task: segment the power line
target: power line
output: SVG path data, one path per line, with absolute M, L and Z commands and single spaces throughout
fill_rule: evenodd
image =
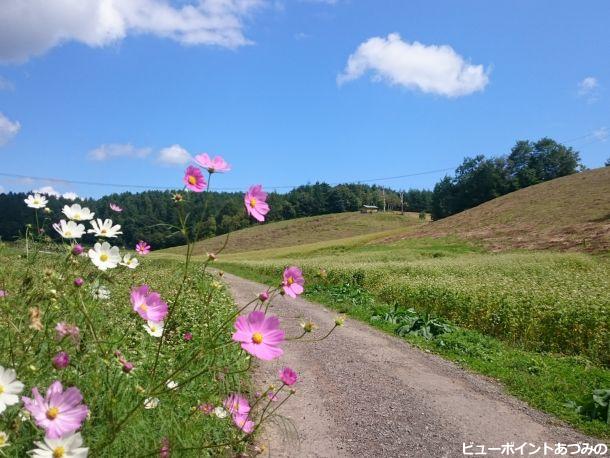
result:
M 126 188 L 149 189 L 166 190 L 179 189 L 175 186 L 171 187 L 167 186 L 143 185 L 116 183 L 109 183 L 89 181 L 72 180 L 48 177 L 41 177 L 0 172 L 0 176 L 37 181 L 64 184 L 75 184 L 82 185 Z M 383 181 L 410 177 L 443 172 L 455 169 L 455 167 L 440 169 L 414 173 L 388 177 L 375 178 L 362 180 L 351 180 L 352 182 L 365 183 Z M 265 185 L 267 189 L 291 189 L 302 185 L 283 185 L 279 186 Z M 234 187 L 232 188 L 214 188 L 214 190 L 223 191 L 241 191 L 248 187 Z M 347 182 L 343 181 L 341 182 L 327 183 L 330 185 L 337 185 Z
M 179 189 L 175 186 L 140 185 L 134 184 L 112 183 L 64 179 L 48 177 L 38 177 L 26 175 L 7 173 L 0 172 L 0 176 L 29 180 L 65 184 L 74 184 L 92 186 L 99 186 L 120 188 L 145 189 L 168 190 Z M 363 183 L 369 183 L 399 179 L 432 174 L 454 170 L 459 166 L 452 166 L 452 167 L 393 176 L 356 180 L 350 180 L 350 182 Z M 594 139 L 591 143 L 603 140 L 595 137 L 595 131 L 590 133 L 570 139 L 559 142 L 562 143 L 571 143 L 575 141 L 590 138 Z M 278 186 L 264 185 L 269 189 L 292 189 L 301 186 L 302 184 L 297 185 L 282 185 Z M 221 187 L 213 189 L 219 191 L 243 191 L 246 187 Z M 346 181 L 327 183 L 332 186 L 346 183 Z

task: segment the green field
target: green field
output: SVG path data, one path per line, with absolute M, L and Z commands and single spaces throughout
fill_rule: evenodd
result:
M 506 385 L 508 390 L 536 407 L 558 416 L 584 431 L 605 438 L 610 437 L 610 425 L 598 420 L 588 421 L 564 404 L 572 401 L 579 403 L 591 396 L 594 389 L 610 389 L 610 262 L 605 258 L 579 253 L 529 252 L 490 253 L 477 246 L 452 238 L 413 238 L 391 243 L 376 243 L 377 237 L 371 235 L 296 247 L 228 255 L 218 265 L 222 268 L 242 276 L 273 285 L 284 266 L 295 264 L 303 267 L 307 280 L 306 289 L 308 297 L 390 332 L 397 330 L 397 324 L 373 320 L 374 315 L 398 312 L 413 308 L 422 315 L 429 313 L 457 326 L 457 331 L 428 340 L 418 336 L 406 336 L 412 343 L 456 361 L 471 369 L 498 379 Z
M 364 214 L 348 212 L 295 219 L 255 226 L 231 233 L 224 254 L 271 248 L 287 247 L 363 235 L 388 231 L 388 235 L 392 235 L 394 231 L 402 231 L 422 226 L 417 213 L 407 213 L 403 215 L 395 213 Z M 215 252 L 224 245 L 227 236 L 225 235 L 197 242 L 194 249 L 194 255 L 204 255 L 208 252 Z M 185 247 L 176 247 L 158 251 L 164 254 L 184 254 Z

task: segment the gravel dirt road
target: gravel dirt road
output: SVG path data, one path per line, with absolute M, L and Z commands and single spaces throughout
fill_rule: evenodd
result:
M 524 443 L 523 456 L 555 456 L 553 452 L 529 454 L 535 450 L 529 444 L 541 447 L 546 444 L 587 442 L 596 444 L 600 441 L 581 435 L 549 416 L 530 408 L 522 402 L 504 393 L 500 385 L 481 376 L 469 373 L 450 362 L 412 347 L 406 342 L 378 331 L 365 324 L 350 319 L 325 341 L 312 343 L 286 342 L 284 356 L 277 361 L 260 363 L 255 370 L 255 380 L 260 387 L 277 382 L 277 370 L 286 364 L 297 371 L 300 379 L 296 386 L 297 392 L 281 409 L 282 416 L 266 426 L 262 439 L 268 457 L 463 457 L 463 443 L 476 445 L 468 453 L 481 452 L 476 446 L 499 447 L 513 441 L 517 447 Z M 336 314 L 320 305 L 305 300 L 277 297 L 269 312 L 280 317 L 283 329 L 292 337 L 300 334 L 300 322 L 309 318 L 319 325 L 318 332 L 330 329 Z M 225 273 L 224 278 L 238 304 L 245 305 L 266 286 Z M 508 456 L 498 451 L 487 451 L 485 456 Z M 511 456 L 521 456 L 518 451 Z

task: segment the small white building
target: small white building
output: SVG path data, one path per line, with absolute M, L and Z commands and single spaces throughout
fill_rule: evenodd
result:
M 363 205 L 361 209 L 361 213 L 374 213 L 378 212 L 378 207 L 373 205 Z

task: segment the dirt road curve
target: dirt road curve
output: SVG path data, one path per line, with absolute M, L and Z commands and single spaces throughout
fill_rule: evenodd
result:
M 511 441 L 518 446 L 525 442 L 543 446 L 544 442 L 553 443 L 600 442 L 581 435 L 504 393 L 498 385 L 482 377 L 468 373 L 449 362 L 411 347 L 406 343 L 353 320 L 347 320 L 345 327 L 339 329 L 326 341 L 316 343 L 288 342 L 284 344 L 285 355 L 277 362 L 261 363 L 255 373 L 255 380 L 262 386 L 277 382 L 277 370 L 285 364 L 299 372 L 298 393 L 281 408 L 285 418 L 267 426 L 263 439 L 269 457 L 462 457 L 462 443 L 499 447 Z M 278 315 L 288 335 L 299 335 L 299 322 L 309 317 L 323 329 L 331 327 L 335 314 L 321 306 L 302 299 L 278 298 L 269 312 Z M 245 304 L 266 287 L 225 273 L 224 277 L 238 303 Z M 535 450 L 528 445 L 523 451 L 524 457 Z M 508 456 L 492 451 L 487 451 L 487 456 Z M 541 451 L 532 456 L 546 456 Z

